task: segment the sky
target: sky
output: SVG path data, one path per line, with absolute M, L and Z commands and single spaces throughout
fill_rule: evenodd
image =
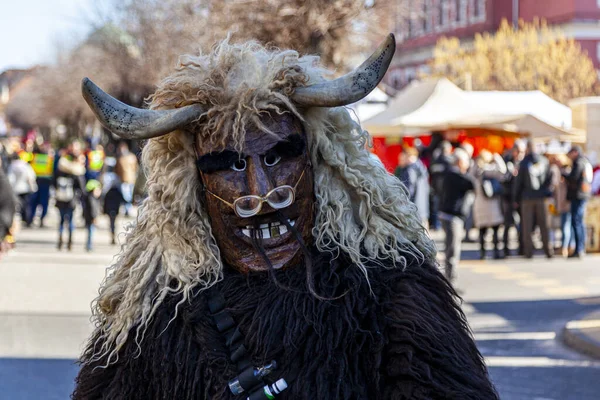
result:
M 10 68 L 25 68 L 37 64 L 54 62 L 58 47 L 71 47 L 85 37 L 90 29 L 90 15 L 93 15 L 94 5 L 94 0 L 0 0 L 0 72 Z

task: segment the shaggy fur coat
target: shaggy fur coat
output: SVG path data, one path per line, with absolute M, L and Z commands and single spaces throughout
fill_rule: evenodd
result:
M 342 256 L 335 258 L 321 254 L 313 257 L 316 272 L 313 277 L 317 293 L 332 300 L 319 300 L 308 292 L 305 270 L 301 266 L 274 273 L 252 273 L 246 276 L 226 268 L 224 279 L 217 285 L 226 300 L 228 310 L 241 328 L 254 365 L 263 365 L 273 359 L 278 362 L 278 369 L 267 377 L 271 382 L 284 377 L 290 386 L 278 399 L 315 399 L 332 400 L 355 399 L 498 399 L 458 304 L 456 294 L 434 265 L 417 265 L 415 260 L 405 270 L 378 265 L 369 269 L 370 286 L 361 271 Z M 201 292 L 180 306 L 176 318 L 173 311 L 180 297 L 174 296 L 163 303 L 151 323 L 139 348 L 132 338 L 120 351 L 118 361 L 103 369 L 106 359 L 90 362 L 91 349 L 83 355 L 84 364 L 79 374 L 73 399 L 145 399 L 205 399 L 220 400 L 247 399 L 244 395 L 234 396 L 227 387 L 228 381 L 237 375 L 236 367 L 229 359 L 228 350 L 209 313 L 206 292 Z

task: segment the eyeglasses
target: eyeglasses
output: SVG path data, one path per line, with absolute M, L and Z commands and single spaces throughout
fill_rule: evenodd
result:
M 270 191 L 264 196 L 252 195 L 248 195 L 237 198 L 232 204 L 207 189 L 204 189 L 210 194 L 224 203 L 234 210 L 237 216 L 241 218 L 248 218 L 258 214 L 261 210 L 264 202 L 268 203 L 270 207 L 277 210 L 289 207 L 295 200 L 295 193 L 297 187 L 305 173 L 306 167 L 303 170 L 294 187 L 287 185 L 283 185 L 275 188 Z

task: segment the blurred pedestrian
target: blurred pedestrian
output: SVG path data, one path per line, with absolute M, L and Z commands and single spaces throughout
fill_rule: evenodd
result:
M 29 216 L 30 206 L 29 207 L 30 198 L 37 190 L 36 176 L 34 171 L 30 164 L 22 159 L 18 152 L 11 155 L 11 162 L 8 171 L 8 178 L 12 186 L 13 191 L 19 199 L 18 208 L 23 223 L 27 223 L 30 218 Z
M 473 211 L 473 207 L 471 206 L 467 217 L 465 221 L 465 236 L 463 241 L 470 243 L 474 243 L 475 241 L 471 236 L 471 231 L 474 226 Z M 472 173 L 472 170 L 474 166 L 473 157 L 474 153 L 474 149 L 473 145 L 467 142 L 464 142 L 459 146 L 466 151 L 469 157 L 470 165 L 468 173 Z
M 443 189 L 445 175 L 452 164 L 452 146 L 450 142 L 443 140 L 433 154 L 433 159 L 429 168 L 430 179 L 431 183 L 430 200 L 430 215 L 429 222 L 431 230 L 436 230 L 440 228 L 440 223 L 438 217 L 439 204 Z
M 498 235 L 500 227 L 504 221 L 504 214 L 502 208 L 502 198 L 504 191 L 503 182 L 506 176 L 507 169 L 504 161 L 498 153 L 493 154 L 486 150 L 482 150 L 476 159 L 473 174 L 477 181 L 475 188 L 474 221 L 475 227 L 479 229 L 480 259 L 486 259 L 485 238 L 489 229 L 491 228 L 494 253 L 493 254 L 494 259 L 500 259 L 504 257 L 499 248 L 499 239 Z
M 547 210 L 545 199 L 552 196 L 550 188 L 550 183 L 549 164 L 547 159 L 536 152 L 535 145 L 532 141 L 528 141 L 526 147 L 526 154 L 520 165 L 513 189 L 513 202 L 519 204 L 521 208 L 522 224 L 522 233 L 525 258 L 532 258 L 534 253 L 533 234 L 535 224 L 539 225 L 544 251 L 547 258 L 553 258 L 553 250 L 549 238 L 549 231 L 547 223 Z
M 570 253 L 570 246 L 572 242 L 574 243 L 572 232 L 571 222 L 570 203 L 567 199 L 567 193 L 568 189 L 566 180 L 563 176 L 571 162 L 563 152 L 562 154 L 550 154 L 549 157 L 551 175 L 554 182 L 555 189 L 553 195 L 553 203 L 552 208 L 553 212 L 560 220 L 561 242 L 561 253 L 566 258 Z
M 0 259 L 12 246 L 14 242 L 11 236 L 11 228 L 13 224 L 14 215 L 16 210 L 16 199 L 10 183 L 2 167 L 3 160 L 0 158 Z
M 116 220 L 119 214 L 121 205 L 125 203 L 121 190 L 121 182 L 114 170 L 116 163 L 116 159 L 112 157 L 107 157 L 105 163 L 105 168 L 102 177 L 103 197 L 104 195 L 103 212 L 109 217 L 110 225 L 111 245 L 116 244 Z
M 406 186 L 410 201 L 416 205 L 422 222 L 426 225 L 429 215 L 429 192 L 428 173 L 426 168 L 419 158 L 419 151 L 415 148 L 407 147 L 400 153 L 398 158 L 399 164 L 395 171 L 395 176 Z
M 65 224 L 68 229 L 68 235 L 67 250 L 72 250 L 74 223 L 74 212 L 78 199 L 79 195 L 84 187 L 85 161 L 81 153 L 81 148 L 79 142 L 74 142 L 69 145 L 67 152 L 58 158 L 57 167 L 54 172 L 53 181 L 53 185 L 55 189 L 55 201 L 60 213 L 59 229 L 58 231 L 59 235 L 57 247 L 60 251 L 63 246 L 63 235 Z
M 441 188 L 440 215 L 440 219 L 442 227 L 445 233 L 445 268 L 444 272 L 447 279 L 452 283 L 456 278 L 456 273 L 461 254 L 461 245 L 464 234 L 464 223 L 473 202 L 473 191 L 476 185 L 476 181 L 471 175 L 467 173 L 470 165 L 470 159 L 466 151 L 462 149 L 456 149 L 453 155 L 452 164 L 448 171 Z
M 3 138 L 0 142 L 0 164 L 6 176 L 7 172 L 8 174 L 8 170 L 10 163 L 10 152 L 9 154 L 10 148 L 9 150 L 10 145 L 8 142 L 8 140 Z
M 505 258 L 510 256 L 510 249 L 509 245 L 510 239 L 510 232 L 512 227 L 516 228 L 518 240 L 518 254 L 523 255 L 523 241 L 520 226 L 521 218 L 519 212 L 519 206 L 513 202 L 513 188 L 520 164 L 525 156 L 526 148 L 526 142 L 517 138 L 514 143 L 509 153 L 506 155 L 505 160 L 507 171 L 506 177 L 504 183 L 504 193 L 502 197 L 502 203 L 504 218 L 504 225 L 503 240 L 504 246 L 503 250 Z
M 45 143 L 34 150 L 31 165 L 36 175 L 37 191 L 31 196 L 29 218 L 27 221 L 27 226 L 31 225 L 36 215 L 38 207 L 41 207 L 40 223 L 40 227 L 44 227 L 44 220 L 47 214 L 50 196 L 50 188 L 52 183 L 52 179 L 54 167 L 54 154 L 49 143 Z
M 585 207 L 592 194 L 593 169 L 588 160 L 583 157 L 581 146 L 573 146 L 567 155 L 572 160 L 572 167 L 570 173 L 565 174 L 568 189 L 567 192 L 567 198 L 571 203 L 571 221 L 575 243 L 575 252 L 568 257 L 572 258 L 581 258 L 585 253 L 585 228 L 584 221 Z
M 129 148 L 126 142 L 121 142 L 118 149 L 117 162 L 115 169 L 115 171 L 121 181 L 121 191 L 126 203 L 125 206 L 125 215 L 129 216 L 132 208 L 133 192 L 138 170 L 138 161 L 136 156 L 128 150 Z
M 85 187 L 85 194 L 83 198 L 83 213 L 87 234 L 87 239 L 85 249 L 89 252 L 93 250 L 93 246 L 92 243 L 96 219 L 100 213 L 100 197 L 102 193 L 101 185 L 99 181 L 94 179 L 87 180 Z
M 105 157 L 104 149 L 102 145 L 96 143 L 96 141 L 92 139 L 88 139 L 88 148 L 86 152 L 86 172 L 85 177 L 87 182 L 92 179 L 97 180 L 100 180 L 100 175 L 104 165 Z
M 593 176 L 591 188 L 592 194 L 594 196 L 600 195 L 600 163 L 598 160 L 598 154 L 594 151 L 588 156 L 588 160 L 589 160 L 593 167 Z

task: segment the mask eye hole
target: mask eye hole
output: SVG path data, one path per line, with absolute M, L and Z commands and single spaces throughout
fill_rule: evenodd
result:
M 264 157 L 264 161 L 265 165 L 270 167 L 276 165 L 281 159 L 281 157 L 277 155 L 271 154 L 269 154 Z
M 246 170 L 246 166 L 247 166 L 246 160 L 242 159 L 237 159 L 239 160 L 234 161 L 231 166 L 230 168 L 235 171 L 242 171 Z

